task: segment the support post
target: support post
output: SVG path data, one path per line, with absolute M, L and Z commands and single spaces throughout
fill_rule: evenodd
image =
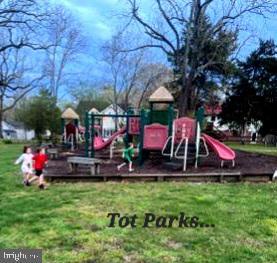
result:
M 76 141 L 73 142 L 76 143 L 77 148 L 78 147 L 79 139 L 79 120 L 77 119 L 74 120 L 75 130 L 75 139 Z
M 94 158 L 95 156 L 94 142 L 95 132 L 95 117 L 93 113 L 91 113 L 91 158 Z
M 85 119 L 85 156 L 88 157 L 89 157 L 89 142 L 90 144 L 89 135 L 89 114 L 90 113 L 86 112 Z
M 124 142 L 126 147 L 128 147 L 128 144 L 130 141 L 131 140 L 129 132 L 129 119 L 130 117 L 128 116 L 133 114 L 133 110 L 130 106 L 127 111 L 127 115 L 126 128 L 126 136 Z
M 172 134 L 172 130 L 173 118 L 174 118 L 173 114 L 174 112 L 173 107 L 173 103 L 170 103 L 168 107 L 168 136 L 171 136 Z
M 143 108 L 141 111 L 140 128 L 140 132 L 139 139 L 140 137 L 139 143 L 140 141 L 139 146 L 139 156 L 138 161 L 139 159 L 139 165 L 142 165 L 144 160 L 143 159 L 143 149 L 144 137 L 144 133 L 145 117 L 145 111 Z
M 187 168 L 187 160 L 188 146 L 188 138 L 185 138 L 185 144 L 184 155 L 183 168 L 183 172 L 185 172 Z
M 197 110 L 196 115 L 196 119 L 198 123 L 199 121 L 200 126 L 200 130 L 202 130 L 204 125 L 205 115 L 205 110 L 203 106 L 202 106 Z
M 201 131 L 200 124 L 197 120 L 196 129 L 196 137 L 195 142 L 196 146 L 195 161 L 195 168 L 198 168 L 199 155 L 200 143 Z
M 114 143 L 114 142 L 112 142 L 110 146 L 110 159 L 111 161 L 113 157 Z
M 154 105 L 153 107 L 153 102 L 150 102 L 150 113 L 149 120 L 149 124 L 152 124 L 153 120 L 153 109 Z
M 64 134 L 65 125 L 65 121 L 62 117 L 61 122 L 61 133 Z

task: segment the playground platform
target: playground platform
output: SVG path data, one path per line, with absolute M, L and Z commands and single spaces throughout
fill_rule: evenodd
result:
M 51 160 L 45 174 L 46 179 L 50 182 L 74 182 L 78 181 L 85 182 L 101 182 L 105 181 L 122 182 L 143 182 L 154 181 L 158 182 L 165 181 L 179 181 L 200 183 L 213 182 L 217 182 L 221 183 L 228 182 L 267 182 L 272 181 L 273 175 L 276 169 L 277 157 L 256 154 L 237 151 L 237 159 L 235 168 L 231 167 L 231 163 L 226 162 L 224 167 L 220 169 L 220 162 L 215 154 L 210 154 L 209 158 L 204 158 L 200 161 L 199 168 L 195 169 L 192 164 L 188 164 L 188 170 L 184 173 L 177 167 L 182 164 L 176 164 L 176 169 L 166 165 L 167 161 L 156 155 L 150 156 L 149 160 L 146 161 L 143 166 L 134 165 L 135 170 L 133 173 L 129 173 L 126 166 L 117 172 L 117 166 L 122 160 L 119 153 L 115 155 L 115 159 L 104 158 L 105 154 L 101 153 L 95 158 L 102 158 L 101 174 L 91 175 L 88 167 L 80 167 L 76 173 L 71 173 L 67 163 L 67 157 L 72 156 L 72 153 L 64 153 L 60 154 L 59 159 Z M 75 153 L 74 157 L 79 155 Z

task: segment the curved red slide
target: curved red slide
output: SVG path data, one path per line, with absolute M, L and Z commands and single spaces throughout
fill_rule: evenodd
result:
M 119 136 L 125 133 L 126 131 L 126 127 L 123 128 L 112 134 L 112 135 L 109 139 L 105 141 L 101 136 L 96 136 L 94 139 L 94 150 L 96 150 L 96 151 L 104 149 L 108 147 L 113 141 L 115 139 Z
M 236 157 L 236 153 L 229 147 L 217 140 L 208 135 L 204 134 L 202 134 L 202 136 L 206 141 L 208 145 L 212 148 L 222 161 L 223 160 L 234 160 Z

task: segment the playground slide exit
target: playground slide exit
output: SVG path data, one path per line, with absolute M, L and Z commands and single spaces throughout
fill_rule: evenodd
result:
M 236 157 L 236 155 L 234 151 L 229 147 L 217 140 L 206 134 L 202 134 L 202 136 L 206 141 L 207 143 L 213 150 L 218 156 L 221 160 L 228 160 L 233 161 Z

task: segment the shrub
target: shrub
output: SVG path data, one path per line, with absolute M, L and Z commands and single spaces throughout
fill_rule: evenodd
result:
M 12 144 L 13 143 L 12 140 L 8 139 L 4 139 L 1 141 L 5 144 Z

